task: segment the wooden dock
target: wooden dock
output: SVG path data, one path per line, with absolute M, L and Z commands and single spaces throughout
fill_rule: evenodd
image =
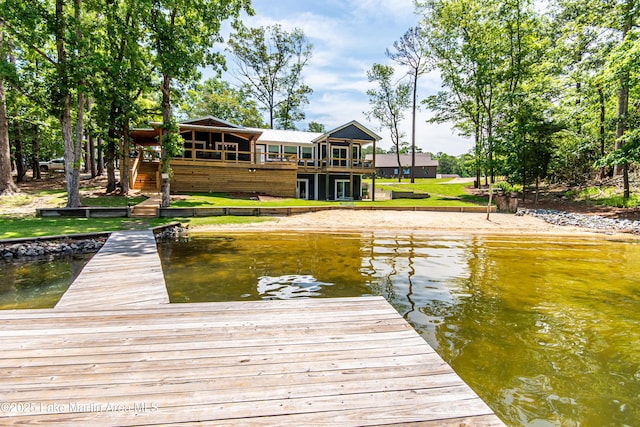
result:
M 249 425 L 344 426 L 383 425 L 462 426 L 503 426 L 501 422 L 486 405 L 382 297 L 181 304 L 169 304 L 149 287 L 152 298 L 147 298 L 141 288 L 128 293 L 120 269 L 140 283 L 143 276 L 123 260 L 139 257 L 146 270 L 156 268 L 146 264 L 147 239 L 135 233 L 128 235 L 116 234 L 115 241 L 90 263 L 55 309 L 0 311 L 0 425 L 63 425 L 68 426 L 181 425 L 203 424 L 221 426 Z M 118 256 L 115 246 L 126 241 L 138 247 Z M 103 278 L 90 280 L 90 271 L 102 269 L 108 270 Z M 159 288 L 160 281 L 149 278 Z M 84 285 L 94 290 L 84 293 Z
M 152 305 L 169 303 L 165 282 L 153 232 L 149 230 L 139 230 L 135 231 L 121 231 L 112 233 L 108 240 L 98 253 L 92 258 L 62 297 L 54 308 L 63 310 L 82 310 L 144 307 Z

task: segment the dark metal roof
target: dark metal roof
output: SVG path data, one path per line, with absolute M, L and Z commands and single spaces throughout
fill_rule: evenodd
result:
M 313 142 L 319 142 L 323 140 L 331 138 L 334 139 L 357 140 L 364 141 L 378 141 L 382 138 L 377 135 L 356 121 L 354 120 L 344 125 L 329 131 L 314 140 Z

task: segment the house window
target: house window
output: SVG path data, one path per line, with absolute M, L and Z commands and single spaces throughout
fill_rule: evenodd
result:
M 304 159 L 312 159 L 313 154 L 313 150 L 312 147 L 302 147 L 301 157 Z
M 283 149 L 284 155 L 285 153 L 284 160 L 289 161 L 295 161 L 297 160 L 298 152 L 298 148 L 294 146 L 284 146 Z
M 268 161 L 275 161 L 279 160 L 280 149 L 280 145 L 268 145 L 267 149 L 268 153 L 267 158 Z
M 347 160 L 348 150 L 346 147 L 332 147 L 332 166 L 346 167 L 348 159 Z

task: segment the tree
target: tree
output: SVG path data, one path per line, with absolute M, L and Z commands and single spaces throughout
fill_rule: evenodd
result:
M 116 191 L 117 181 L 115 173 L 115 163 L 119 154 L 122 159 L 120 189 L 123 194 L 127 194 L 129 189 L 129 129 L 132 123 L 140 119 L 142 112 L 138 100 L 144 93 L 148 93 L 152 87 L 151 76 L 152 76 L 150 47 L 146 41 L 144 21 L 148 16 L 149 10 L 141 6 L 139 2 L 132 0 L 116 0 L 100 4 L 98 11 L 101 18 L 99 32 L 95 42 L 99 64 L 105 64 L 94 72 L 98 80 L 94 85 L 94 95 L 91 104 L 91 127 L 88 133 L 89 144 L 96 139 L 106 141 L 107 193 Z
M 480 185 L 480 181 L 483 169 L 492 180 L 494 173 L 494 133 L 496 126 L 496 98 L 501 75 L 502 55 L 504 50 L 495 17 L 497 13 L 496 4 L 489 0 L 462 1 L 458 0 L 428 0 L 417 4 L 423 15 L 421 22 L 424 36 L 428 42 L 429 50 L 434 66 L 439 69 L 445 90 L 422 101 L 436 114 L 430 121 L 437 122 L 453 121 L 462 134 L 473 136 L 475 141 L 476 185 Z
M 411 165 L 410 178 L 412 184 L 415 179 L 414 174 L 416 146 L 415 147 L 417 96 L 418 78 L 428 70 L 429 61 L 428 63 L 427 43 L 426 38 L 422 36 L 421 31 L 419 27 L 412 27 L 403 35 L 399 41 L 395 41 L 393 45 L 396 52 L 386 51 L 387 56 L 397 63 L 401 65 L 409 68 L 408 74 L 411 78 L 412 96 L 412 124 L 411 147 L 411 157 L 412 161 Z
M 67 189 L 67 207 L 76 207 L 80 205 L 79 186 L 83 118 L 82 111 L 76 112 L 76 121 L 75 138 L 72 118 L 74 105 L 73 98 L 76 105 L 83 105 L 84 94 L 88 89 L 84 82 L 88 72 L 88 45 L 85 34 L 91 34 L 89 27 L 94 20 L 85 16 L 81 0 L 74 0 L 70 6 L 65 0 L 24 2 L 16 0 L 4 2 L 2 19 L 5 27 L 9 29 L 13 43 L 37 58 L 47 68 L 45 73 L 50 97 L 49 110 L 59 120 L 64 150 L 65 174 Z
M 151 41 L 154 51 L 154 62 L 161 79 L 160 87 L 162 98 L 161 102 L 162 118 L 161 153 L 162 191 L 162 207 L 168 207 L 170 190 L 169 177 L 171 171 L 169 162 L 171 158 L 180 152 L 182 143 L 171 107 L 172 80 L 186 81 L 197 77 L 197 67 L 207 64 L 220 67 L 224 62 L 224 57 L 219 53 L 210 53 L 210 48 L 214 43 L 222 41 L 220 33 L 222 21 L 232 17 L 237 19 L 242 8 L 251 13 L 249 0 L 150 0 L 151 5 L 148 17 L 148 25 Z
M 6 74 L 9 68 L 7 58 L 7 43 L 4 34 L 4 26 L 0 23 L 0 59 L 2 67 L 0 70 L 0 196 L 5 195 L 10 195 L 17 192 L 17 188 L 13 181 L 11 165 L 10 146 L 8 128 L 8 121 L 6 105 L 5 87 L 4 83 Z
M 402 139 L 406 136 L 400 129 L 400 124 L 404 117 L 404 111 L 409 107 L 410 101 L 410 92 L 411 88 L 410 84 L 400 82 L 394 86 L 392 80 L 394 73 L 393 67 L 379 64 L 374 64 L 372 68 L 367 73 L 369 82 L 376 83 L 378 87 L 367 91 L 371 108 L 367 115 L 370 119 L 375 119 L 380 123 L 381 127 L 389 130 L 391 135 L 392 148 L 396 154 L 399 171 L 403 166 L 400 160 L 400 154 L 403 148 L 407 143 Z M 398 182 L 401 181 L 402 174 L 398 173 Z
M 248 127 L 252 127 L 261 128 L 266 126 L 263 121 L 256 103 L 245 89 L 237 89 L 232 87 L 228 82 L 215 78 L 209 78 L 202 83 L 189 90 L 186 95 L 186 98 L 181 107 L 182 113 L 190 118 L 208 116 L 210 115 L 232 123 Z
M 235 55 L 239 76 L 246 89 L 268 113 L 270 129 L 276 124 L 282 129 L 295 129 L 295 122 L 304 119 L 306 114 L 300 108 L 308 102 L 308 95 L 312 94 L 312 89 L 303 83 L 302 72 L 311 57 L 312 47 L 301 29 L 295 28 L 290 32 L 284 31 L 280 25 L 248 29 L 240 25 L 229 41 L 229 50 Z
M 629 101 L 630 91 L 630 75 L 633 68 L 625 67 L 618 67 L 619 88 L 618 93 L 618 113 L 616 131 L 616 150 L 620 150 L 623 148 L 625 141 L 624 135 L 628 128 Z M 625 0 L 620 4 L 617 18 L 620 23 L 621 37 L 620 45 L 614 55 L 616 55 L 620 50 L 628 52 L 634 43 L 634 39 L 638 35 L 631 33 L 636 25 L 640 5 L 637 0 Z M 627 162 L 615 165 L 614 174 L 623 176 L 624 194 L 624 198 L 628 199 L 630 195 L 628 167 Z M 637 65 L 636 61 L 632 60 L 624 62 L 629 65 Z
M 315 121 L 311 121 L 308 125 L 307 131 L 310 132 L 326 133 L 326 129 L 324 125 Z

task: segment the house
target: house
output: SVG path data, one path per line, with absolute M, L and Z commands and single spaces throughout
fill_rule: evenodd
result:
M 397 154 L 377 154 L 375 158 L 375 168 L 377 176 L 383 178 L 397 178 L 400 172 L 402 177 L 409 178 L 410 176 L 412 161 L 411 154 L 400 154 L 400 160 L 401 168 L 399 168 Z M 436 178 L 436 173 L 438 165 L 438 161 L 432 159 L 430 153 L 415 153 L 415 159 L 414 178 Z M 365 160 L 373 159 L 372 155 L 368 154 Z
M 316 200 L 362 199 L 362 174 L 372 174 L 374 164 L 362 160 L 362 148 L 371 144 L 375 145 L 381 138 L 357 122 L 353 121 L 325 133 L 248 128 L 232 124 L 214 117 L 205 117 L 179 123 L 179 131 L 184 141 L 184 148 L 181 154 L 170 161 L 172 172 L 170 183 L 172 192 L 217 192 L 258 194 Z M 161 131 L 160 123 L 154 123 L 150 129 L 136 129 L 131 132 L 133 143 L 140 148 L 137 156 L 131 163 L 131 188 L 150 189 L 160 189 L 159 138 Z

